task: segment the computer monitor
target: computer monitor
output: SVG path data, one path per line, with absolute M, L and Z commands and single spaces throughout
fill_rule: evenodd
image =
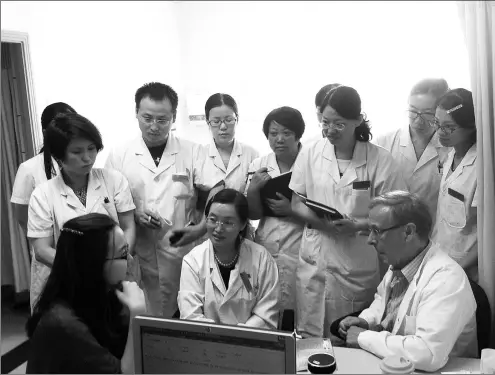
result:
M 296 374 L 296 344 L 295 337 L 289 332 L 274 331 L 247 327 L 220 325 L 196 321 L 181 320 L 139 316 L 133 320 L 133 327 L 135 370 L 135 374 L 200 373 L 231 373 L 249 373 Z

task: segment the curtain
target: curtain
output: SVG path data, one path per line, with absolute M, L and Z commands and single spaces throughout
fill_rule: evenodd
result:
M 494 107 L 495 93 L 494 79 L 495 67 L 495 44 L 494 40 L 495 32 L 494 24 L 495 14 L 495 1 L 461 1 L 457 3 L 461 22 L 469 55 L 469 64 L 477 127 L 477 145 L 478 155 L 477 159 L 478 199 L 478 230 L 479 276 L 480 284 L 487 294 L 492 309 L 492 330 L 491 346 L 495 348 L 495 222 L 495 111 Z
M 29 246 L 26 238 L 14 215 L 13 207 L 10 201 L 14 179 L 19 164 L 27 159 L 26 150 L 26 126 L 29 126 L 29 117 L 22 114 L 21 100 L 19 86 L 14 67 L 13 53 L 11 53 L 12 43 L 1 43 L 1 50 L 1 149 L 1 181 L 2 187 L 1 191 L 2 207 L 1 217 L 2 255 L 2 285 L 13 285 L 17 296 L 21 292 L 29 290 L 30 278 Z M 22 64 L 22 61 L 15 61 L 16 64 Z

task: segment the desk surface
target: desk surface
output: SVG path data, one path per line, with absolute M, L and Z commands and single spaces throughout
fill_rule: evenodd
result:
M 361 349 L 354 349 L 339 347 L 335 347 L 333 348 L 337 362 L 337 367 L 336 374 L 381 374 L 382 372 L 379 366 L 380 359 L 372 354 Z M 450 359 L 446 366 L 438 371 L 437 373 L 447 372 L 466 373 L 480 373 L 480 360 L 471 358 L 450 358 Z M 307 371 L 301 371 L 297 373 L 310 373 Z

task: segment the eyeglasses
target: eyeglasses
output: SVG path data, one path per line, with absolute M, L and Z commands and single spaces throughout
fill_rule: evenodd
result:
M 105 260 L 126 260 L 128 259 L 129 251 L 129 246 L 127 243 L 121 255 L 113 258 L 108 258 Z
M 224 119 L 218 119 L 216 118 L 208 121 L 209 125 L 212 127 L 220 127 L 222 123 L 222 122 L 227 126 L 232 126 L 236 124 L 237 119 L 234 117 L 228 117 Z
M 158 119 L 151 117 L 145 117 L 141 115 L 138 115 L 141 121 L 148 125 L 151 125 L 155 123 L 161 126 L 166 126 L 170 124 L 173 120 L 174 119 L 170 119 L 162 118 Z
M 207 224 L 213 227 L 218 227 L 216 226 L 220 225 L 226 229 L 229 230 L 233 229 L 236 225 L 236 223 L 231 221 L 228 221 L 224 222 L 211 217 L 208 217 L 206 221 Z
M 327 130 L 331 128 L 341 131 L 346 127 L 346 124 L 342 123 L 328 123 L 322 122 L 321 121 L 320 126 L 323 130 Z
M 455 126 L 445 125 L 446 126 L 441 126 L 439 120 L 436 118 L 430 122 L 430 125 L 435 128 L 436 131 L 441 131 L 444 133 L 449 135 L 455 132 L 459 127 Z
M 381 229 L 374 227 L 370 227 L 369 230 L 371 234 L 379 236 L 384 235 L 382 234 L 388 231 L 402 227 L 405 224 L 399 224 L 401 225 L 396 225 L 388 228 L 382 229 Z
M 417 119 L 419 116 L 423 122 L 430 123 L 434 117 L 435 115 L 434 113 L 430 112 L 423 112 L 411 110 L 407 110 L 406 112 L 407 112 L 409 119 L 413 121 Z

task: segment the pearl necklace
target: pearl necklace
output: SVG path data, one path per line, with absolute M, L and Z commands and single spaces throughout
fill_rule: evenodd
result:
M 225 263 L 221 262 L 217 256 L 217 255 L 214 251 L 214 256 L 217 263 L 221 266 L 225 268 L 231 268 L 236 262 L 239 256 L 239 252 L 237 253 L 232 261 L 228 263 Z

